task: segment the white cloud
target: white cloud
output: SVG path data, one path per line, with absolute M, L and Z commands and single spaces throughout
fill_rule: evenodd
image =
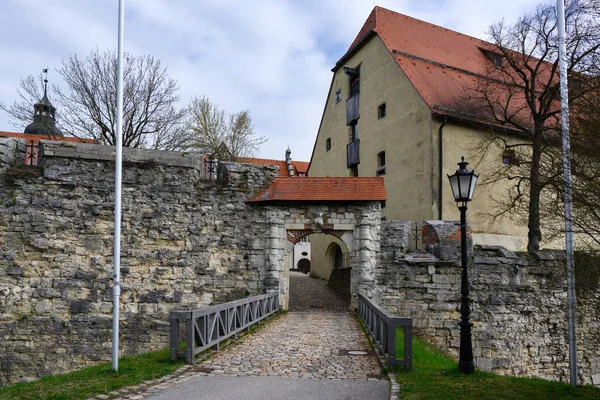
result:
M 153 54 L 168 67 L 170 75 L 179 81 L 182 106 L 193 96 L 206 95 L 227 111 L 249 109 L 259 134 L 270 137 L 258 156 L 282 159 L 288 145 L 295 160 L 309 160 L 332 75 L 330 70 L 351 43 L 374 6 L 374 2 L 359 0 L 334 1 L 314 0 L 192 1 L 126 0 L 125 50 L 134 54 Z M 9 0 L 4 2 L 0 22 L 5 32 L 11 32 L 11 39 L 0 42 L 0 52 L 3 56 L 3 72 L 0 78 L 0 102 L 10 104 L 14 101 L 16 88 L 21 77 L 38 74 L 43 68 L 59 69 L 60 60 L 71 54 L 87 55 L 92 48 L 116 48 L 118 0 L 97 2 L 76 0 Z M 484 32 L 490 24 L 504 17 L 508 22 L 532 9 L 537 2 L 533 0 L 494 2 L 474 2 L 467 0 L 437 1 L 381 0 L 378 5 L 474 36 L 485 38 Z M 6 115 L 0 114 L 0 130 L 12 130 Z M 51 72 L 50 78 L 54 83 L 59 79 L 58 74 Z

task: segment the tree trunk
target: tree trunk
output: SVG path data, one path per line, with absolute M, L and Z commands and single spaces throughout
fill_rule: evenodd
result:
M 541 190 L 540 179 L 540 163 L 542 151 L 543 129 L 542 125 L 535 123 L 534 134 L 532 146 L 532 152 L 530 174 L 530 188 L 529 205 L 528 228 L 528 237 L 527 252 L 539 251 L 541 238 L 540 219 L 540 194 Z

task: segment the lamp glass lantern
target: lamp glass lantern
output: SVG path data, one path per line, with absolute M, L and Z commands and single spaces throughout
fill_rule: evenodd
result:
M 471 201 L 479 175 L 475 174 L 474 172 L 467 169 L 468 162 L 465 162 L 464 157 L 461 157 L 461 162 L 458 163 L 459 169 L 452 175 L 448 175 L 454 198 L 457 203 L 465 203 Z

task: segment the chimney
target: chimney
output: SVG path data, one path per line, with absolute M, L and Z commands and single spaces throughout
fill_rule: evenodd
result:
M 288 171 L 290 177 L 294 177 L 294 168 L 292 164 L 291 155 L 291 151 L 288 146 L 288 148 L 286 151 L 286 157 L 285 159 Z

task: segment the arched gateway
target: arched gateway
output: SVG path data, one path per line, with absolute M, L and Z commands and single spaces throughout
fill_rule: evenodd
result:
M 246 202 L 263 208 L 268 228 L 266 278 L 263 284 L 267 290 L 279 290 L 282 305 L 287 309 L 289 300 L 289 272 L 286 265 L 286 242 L 296 243 L 305 236 L 314 233 L 324 233 L 332 235 L 341 240 L 348 248 L 352 270 L 351 281 L 351 307 L 355 307 L 358 292 L 369 295 L 375 284 L 374 274 L 379 246 L 381 201 L 387 200 L 383 179 L 378 177 L 278 177 L 263 191 Z

